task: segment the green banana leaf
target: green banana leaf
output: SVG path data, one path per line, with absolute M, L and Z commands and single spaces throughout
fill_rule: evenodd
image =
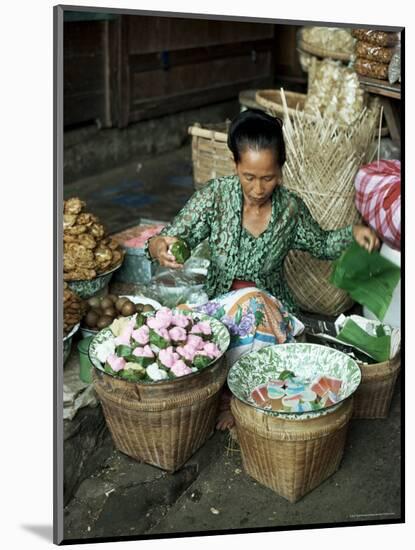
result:
M 391 301 L 393 292 L 400 279 L 400 268 L 374 250 L 371 254 L 354 242 L 350 247 L 343 252 L 339 259 L 334 262 L 330 280 L 333 285 L 346 291 L 357 302 L 365 306 L 377 316 L 379 320 L 383 320 Z
M 390 354 L 391 339 L 390 335 L 386 335 L 383 327 L 379 326 L 377 330 L 377 336 L 370 335 L 351 319 L 348 319 L 343 327 L 336 337 L 346 343 L 352 344 L 372 357 L 377 361 L 381 362 L 389 360 Z

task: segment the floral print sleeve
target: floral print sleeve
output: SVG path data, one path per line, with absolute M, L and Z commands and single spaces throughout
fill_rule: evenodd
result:
M 210 215 L 214 206 L 215 180 L 211 180 L 201 189 L 195 192 L 185 205 L 175 217 L 172 222 L 165 226 L 163 230 L 159 233 L 162 236 L 172 236 L 180 238 L 187 242 L 191 250 L 206 238 L 207 238 L 210 232 Z M 154 261 L 148 250 L 149 240 L 145 244 L 144 249 L 145 255 L 149 260 Z
M 297 196 L 298 212 L 298 217 L 295 234 L 292 245 L 292 249 L 307 251 L 317 258 L 325 260 L 333 260 L 339 257 L 342 251 L 348 247 L 353 242 L 352 225 L 336 230 L 327 231 L 323 230 L 313 218 L 309 210 L 302 199 Z
M 201 189 L 195 192 L 186 204 L 176 216 L 171 223 L 166 226 L 159 235 L 165 235 L 177 237 L 185 240 L 191 249 L 192 249 L 209 236 L 211 220 L 210 219 L 214 206 L 215 184 L 215 180 L 212 180 Z

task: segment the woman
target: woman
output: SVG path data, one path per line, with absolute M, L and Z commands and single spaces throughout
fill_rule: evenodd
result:
M 195 193 L 175 218 L 158 236 L 151 238 L 147 244 L 149 256 L 165 267 L 181 268 L 169 251 L 169 246 L 179 238 L 185 240 L 191 249 L 206 238 L 210 242 L 211 258 L 205 290 L 212 301 L 198 309 L 216 316 L 228 325 L 232 338 L 228 359 L 231 365 L 241 354 L 266 345 L 291 341 L 298 322 L 292 314 L 298 310 L 284 278 L 283 261 L 288 252 L 293 249 L 307 251 L 319 259 L 334 260 L 354 240 L 370 252 L 379 246 L 379 240 L 371 229 L 362 225 L 355 225 L 332 231 L 324 231 L 314 220 L 302 199 L 282 186 L 282 170 L 285 160 L 285 148 L 281 121 L 257 110 L 246 110 L 234 119 L 229 129 L 228 144 L 235 161 L 236 175 L 213 179 Z M 223 429 L 231 427 L 234 422 L 229 410 L 229 399 L 223 398 L 223 410 L 216 427 Z

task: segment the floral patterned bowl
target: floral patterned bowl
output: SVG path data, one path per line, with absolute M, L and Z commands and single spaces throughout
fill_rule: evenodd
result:
M 63 339 L 63 359 L 64 365 L 67 360 L 70 354 L 72 346 L 72 341 L 73 337 L 78 330 L 80 326 L 79 322 L 72 329 Z
M 216 344 L 221 351 L 221 355 L 214 359 L 202 369 L 197 372 L 181 376 L 177 379 L 186 379 L 197 376 L 203 370 L 207 368 L 212 364 L 220 360 L 229 347 L 230 341 L 230 335 L 228 329 L 219 321 L 207 315 L 190 311 L 186 311 L 186 315 L 196 317 L 202 321 L 209 321 L 212 331 L 212 342 Z M 93 339 L 89 347 L 89 358 L 95 368 L 105 373 L 104 364 L 97 358 L 107 342 L 109 344 L 114 337 L 109 326 L 99 332 Z M 172 380 L 161 380 L 159 381 L 141 381 L 133 382 L 136 384 L 167 384 L 172 382 Z M 106 375 L 113 376 L 107 372 Z M 183 311 L 176 310 L 181 313 Z
M 347 355 L 330 347 L 308 343 L 295 343 L 270 346 L 241 357 L 231 368 L 228 374 L 228 385 L 234 396 L 247 405 L 257 408 L 262 413 L 294 420 L 302 420 L 327 414 L 337 409 L 343 401 L 355 392 L 361 382 L 361 372 L 356 362 Z M 278 377 L 285 370 L 293 371 L 297 376 L 311 380 L 323 375 L 341 379 L 342 385 L 338 395 L 338 401 L 329 407 L 309 412 L 302 412 L 296 413 L 290 412 L 266 410 L 253 403 L 250 398 L 252 390 L 256 387 Z
M 87 299 L 96 295 L 105 288 L 108 284 L 112 277 L 114 272 L 120 268 L 122 264 L 122 261 L 119 265 L 108 271 L 99 275 L 93 279 L 89 280 L 85 280 L 67 281 L 69 288 L 78 295 L 81 299 Z

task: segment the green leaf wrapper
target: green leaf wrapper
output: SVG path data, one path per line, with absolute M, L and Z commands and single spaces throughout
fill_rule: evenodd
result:
M 115 351 L 117 356 L 120 357 L 125 357 L 123 358 L 130 356 L 132 352 L 132 348 L 130 346 L 122 345 L 118 345 Z
M 165 349 L 170 346 L 170 342 L 168 342 L 158 334 L 152 329 L 150 329 L 149 338 L 150 344 L 152 344 L 156 346 L 161 349 Z
M 177 263 L 183 264 L 190 256 L 190 250 L 186 242 L 180 239 L 174 243 L 171 247 L 171 252 L 175 258 Z
M 198 355 L 194 357 L 193 362 L 193 366 L 199 369 L 202 369 L 208 365 L 212 360 L 212 359 L 206 356 L 200 355 Z

